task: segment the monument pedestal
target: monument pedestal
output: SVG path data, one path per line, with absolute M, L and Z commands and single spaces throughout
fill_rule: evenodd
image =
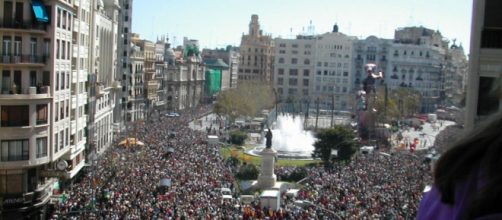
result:
M 261 171 L 257 181 L 258 181 L 257 186 L 262 189 L 265 189 L 275 187 L 277 178 L 275 174 L 274 175 L 275 160 L 277 153 L 276 151 L 270 148 L 264 148 L 261 152 L 260 154 L 262 158 Z

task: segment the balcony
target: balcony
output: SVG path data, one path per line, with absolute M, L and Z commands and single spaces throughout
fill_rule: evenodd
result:
M 45 55 L 41 56 L 29 55 L 2 55 L 2 59 L 0 59 L 0 65 L 4 65 L 15 64 L 13 65 L 20 64 L 42 66 L 46 64 L 48 60 L 49 57 Z
M 48 86 L 38 86 L 40 87 L 36 87 L 20 88 L 18 89 L 15 87 L 3 89 L 1 94 L 0 95 L 0 99 L 46 99 L 51 97 L 50 91 L 50 87 Z
M 8 21 L 0 20 L 0 29 L 11 29 L 25 31 L 35 33 L 45 34 L 47 31 L 47 24 L 38 23 L 34 23 L 30 21 Z

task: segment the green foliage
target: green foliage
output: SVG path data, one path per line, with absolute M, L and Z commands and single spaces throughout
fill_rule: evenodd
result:
M 213 110 L 216 114 L 228 117 L 233 122 L 238 116 L 252 117 L 256 116 L 261 110 L 271 108 L 274 104 L 274 98 L 272 89 L 267 83 L 255 82 L 251 81 L 238 84 L 238 89 L 232 89 L 220 92 L 217 97 L 217 101 Z
M 315 158 L 321 158 L 322 161 L 327 162 L 335 160 L 350 160 L 351 156 L 356 152 L 359 145 L 355 140 L 356 136 L 352 129 L 345 127 L 341 126 L 337 126 L 329 129 L 324 129 L 317 133 L 317 140 L 314 144 L 314 151 L 311 155 Z M 338 150 L 338 156 L 331 156 L 331 152 L 332 148 Z
M 297 182 L 303 179 L 308 176 L 308 174 L 307 170 L 303 167 L 296 167 L 291 173 L 280 176 L 281 180 L 281 181 L 296 182 Z
M 377 92 L 376 108 L 377 110 L 377 117 L 389 121 L 395 119 L 399 119 L 405 117 L 411 116 L 414 114 L 419 112 L 421 107 L 421 96 L 419 92 L 411 88 L 399 88 L 392 90 L 388 89 L 387 100 L 387 105 L 385 108 L 385 86 L 380 86 Z M 385 118 L 385 113 L 388 118 Z
M 229 133 L 230 137 L 230 141 L 232 144 L 239 145 L 243 145 L 245 140 L 247 137 L 247 133 L 240 131 L 233 131 Z
M 255 165 L 250 163 L 251 164 L 246 164 L 240 167 L 239 172 L 235 175 L 236 177 L 237 178 L 241 180 L 254 180 L 258 178 L 259 172 L 256 166 Z

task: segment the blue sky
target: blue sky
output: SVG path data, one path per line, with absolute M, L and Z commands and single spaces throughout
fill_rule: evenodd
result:
M 258 14 L 261 27 L 265 33 L 270 34 L 274 37 L 288 38 L 307 31 L 311 20 L 315 28 L 315 33 L 323 33 L 331 31 L 335 21 L 340 26 L 339 31 L 352 36 L 365 37 L 372 35 L 392 39 L 395 28 L 409 26 L 422 26 L 436 30 L 440 30 L 444 37 L 461 42 L 467 54 L 469 48 L 472 5 L 472 0 L 321 0 L 134 0 L 133 9 L 132 31 L 140 34 L 141 38 L 152 40 L 163 34 L 168 34 L 171 43 L 175 45 L 181 44 L 183 37 L 199 40 L 201 47 L 206 48 L 224 47 L 228 45 L 239 46 L 242 33 L 247 33 L 250 20 L 252 14 Z

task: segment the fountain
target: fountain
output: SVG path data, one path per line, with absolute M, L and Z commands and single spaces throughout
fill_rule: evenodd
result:
M 314 149 L 313 145 L 316 139 L 315 138 L 310 131 L 305 131 L 303 128 L 303 121 L 302 117 L 287 114 L 285 115 L 280 115 L 277 120 L 272 130 L 273 137 L 272 142 L 273 149 L 277 151 L 278 157 L 285 158 L 310 159 L 312 153 Z M 265 140 L 263 140 L 263 143 L 259 146 L 247 152 L 248 153 L 254 155 L 258 155 L 265 146 Z

